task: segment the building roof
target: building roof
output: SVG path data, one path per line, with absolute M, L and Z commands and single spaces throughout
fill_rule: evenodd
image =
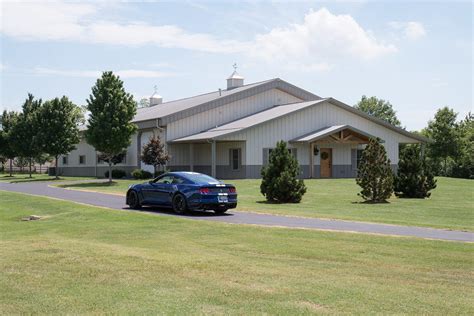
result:
M 262 111 L 223 125 L 192 135 L 169 141 L 173 143 L 179 143 L 200 142 L 212 140 L 217 140 L 222 137 L 272 120 L 283 116 L 293 112 L 298 111 L 311 106 L 320 104 L 326 101 L 334 105 L 342 108 L 392 130 L 403 135 L 422 142 L 431 142 L 431 140 L 425 137 L 412 133 L 380 119 L 376 118 L 350 106 L 332 98 L 326 98 L 317 100 L 281 105 Z M 300 137 L 304 139 L 313 137 L 317 138 L 326 136 L 346 128 L 349 128 L 362 135 L 369 137 L 374 137 L 367 133 L 348 125 L 339 125 L 335 126 L 331 126 Z M 297 139 L 294 141 L 300 141 Z
M 146 108 L 137 109 L 137 113 L 133 121 L 137 123 L 143 121 L 161 119 L 161 125 L 165 125 L 174 120 L 192 115 L 244 98 L 249 97 L 258 93 L 275 88 L 283 90 L 298 97 L 303 100 L 317 100 L 322 98 L 307 91 L 290 84 L 278 78 L 250 84 L 249 84 L 229 90 L 219 90 L 208 93 L 173 101 L 165 102 L 159 105 Z
M 206 131 L 189 136 L 170 141 L 174 143 L 185 142 L 201 142 L 211 140 L 216 140 L 221 137 L 226 136 L 232 133 L 238 132 L 243 130 L 283 116 L 293 112 L 298 111 L 324 101 L 326 99 L 321 99 L 321 100 L 301 102 L 277 106 L 237 120 L 221 126 L 210 129 Z
M 349 125 L 334 125 L 336 126 L 331 126 L 323 128 L 305 135 L 301 136 L 290 141 L 291 142 L 312 142 L 324 138 L 328 136 L 344 130 L 348 129 L 355 132 L 368 138 L 375 138 L 375 136 L 360 130 Z

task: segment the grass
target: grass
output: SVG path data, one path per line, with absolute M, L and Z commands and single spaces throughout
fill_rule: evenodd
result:
M 29 177 L 29 174 L 25 174 L 21 173 L 23 174 L 13 174 L 10 178 L 9 174 L 0 174 L 0 182 L 18 183 L 23 182 L 49 181 L 75 181 L 92 179 L 94 178 L 86 177 L 69 177 L 63 176 L 56 180 L 54 176 L 50 176 L 46 174 L 32 174 L 32 178 Z
M 104 209 L 44 198 L 0 191 L 0 289 L 0 314 L 100 314 L 113 312 L 120 314 L 212 314 L 276 314 L 283 315 L 306 314 L 409 314 L 472 315 L 474 311 L 473 244 L 343 233 L 337 233 L 235 225 Z M 19 219 L 32 214 L 43 216 L 42 220 L 25 222 Z
M 260 180 L 230 180 L 226 181 L 236 185 L 239 196 L 238 210 L 265 213 L 309 217 L 338 219 L 385 223 L 403 225 L 420 226 L 474 231 L 474 213 L 473 202 L 474 184 L 472 180 L 448 178 L 442 178 L 438 179 L 438 187 L 432 191 L 432 196 L 428 199 L 400 199 L 393 196 L 387 204 L 365 204 L 357 194 L 360 190 L 353 179 L 317 179 L 304 181 L 309 189 L 300 204 L 268 204 L 260 193 Z M 139 180 L 117 180 L 111 185 L 104 183 L 65 184 L 61 186 L 73 189 L 89 190 L 107 193 L 124 194 L 130 184 L 139 182 Z

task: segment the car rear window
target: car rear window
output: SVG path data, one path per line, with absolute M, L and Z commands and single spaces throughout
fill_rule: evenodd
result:
M 221 183 L 216 179 L 211 177 L 203 174 L 197 174 L 199 173 L 194 174 L 188 173 L 190 174 L 186 174 L 186 177 L 190 179 L 192 181 L 198 183 Z

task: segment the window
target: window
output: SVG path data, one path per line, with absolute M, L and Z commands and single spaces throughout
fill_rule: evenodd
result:
M 164 176 L 160 178 L 155 181 L 155 183 L 162 184 L 169 184 L 173 183 L 174 177 L 172 176 Z
M 264 148 L 263 151 L 263 164 L 266 165 L 269 163 L 270 158 L 271 154 L 274 149 L 275 148 Z M 288 152 L 293 155 L 296 160 L 297 158 L 297 148 L 288 148 Z
M 357 149 L 357 168 L 359 168 L 359 165 L 361 160 L 363 149 Z
M 62 159 L 62 163 L 63 165 L 67 165 L 68 163 L 68 156 L 63 156 Z
M 86 162 L 86 156 L 84 155 L 80 155 L 79 158 L 79 164 L 85 164 Z
M 211 177 L 203 174 L 195 173 L 193 173 L 189 172 L 191 173 L 186 173 L 186 176 L 184 176 L 193 182 L 200 184 L 217 184 L 220 182 L 214 178 Z
M 241 151 L 238 147 L 237 149 L 230 149 L 230 161 L 231 169 L 235 171 L 240 169 L 241 163 Z

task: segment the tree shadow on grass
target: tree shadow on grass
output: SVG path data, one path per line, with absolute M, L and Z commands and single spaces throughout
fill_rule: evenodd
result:
M 105 182 L 94 182 L 80 183 L 68 184 L 60 185 L 57 187 L 66 188 L 87 188 L 108 187 L 112 187 L 117 186 L 120 184 L 117 182 L 112 181 L 111 183 L 107 181 Z
M 276 205 L 297 205 L 302 203 L 300 202 L 282 202 L 272 201 L 262 200 L 260 201 L 256 201 L 257 204 L 261 204 Z
M 132 209 L 128 207 L 124 207 L 123 209 L 126 210 L 138 212 L 151 213 L 174 216 L 179 217 L 192 217 L 196 218 L 203 217 L 201 218 L 208 217 L 220 217 L 231 216 L 235 215 L 231 213 L 216 214 L 215 212 L 206 210 L 207 211 L 189 211 L 185 214 L 175 214 L 171 208 L 158 207 L 152 206 L 145 206 L 140 209 Z
M 353 204 L 360 204 L 369 205 L 374 204 L 372 205 L 383 204 L 390 204 L 390 202 L 388 201 L 375 201 L 377 202 L 371 201 L 354 201 L 350 203 Z

